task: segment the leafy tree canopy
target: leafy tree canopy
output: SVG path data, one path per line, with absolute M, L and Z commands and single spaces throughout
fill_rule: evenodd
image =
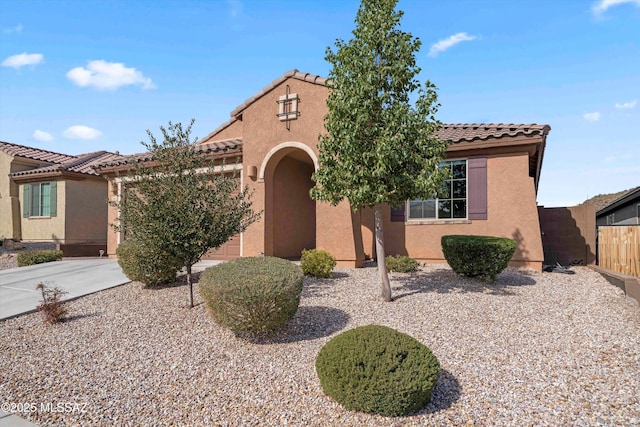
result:
M 331 89 L 327 102 L 329 111 L 325 119 L 326 134 L 320 136 L 319 152 L 320 168 L 314 176 L 317 186 L 311 191 L 314 198 L 336 204 L 346 197 L 354 209 L 385 202 L 395 206 L 400 205 L 410 198 L 427 198 L 433 195 L 446 177 L 446 171 L 438 168 L 445 154 L 447 143 L 438 139 L 435 133 L 441 125 L 435 117 L 438 107 L 436 88 L 429 80 L 422 87 L 416 78 L 420 71 L 415 56 L 421 45 L 420 40 L 399 29 L 402 11 L 395 11 L 396 0 L 363 0 L 355 21 L 354 38 L 346 42 L 337 39 L 335 51 L 328 47 L 325 59 L 333 65 L 327 84 Z M 412 106 L 410 96 L 418 91 L 418 98 Z
M 133 162 L 132 174 L 124 180 L 124 190 L 120 200 L 111 204 L 118 208 L 120 213 L 115 227 L 129 238 L 135 238 L 167 252 L 182 263 L 187 271 L 187 280 L 191 286 L 191 267 L 210 249 L 220 247 L 233 236 L 243 231 L 260 216 L 251 209 L 251 197 L 247 187 L 241 189 L 236 173 L 221 174 L 224 163 L 202 152 L 190 138 L 193 121 L 184 130 L 181 123 L 169 123 L 168 128 L 160 127 L 163 138 L 159 142 L 151 132 L 147 131 L 150 141 L 143 144 L 151 156 L 151 161 Z

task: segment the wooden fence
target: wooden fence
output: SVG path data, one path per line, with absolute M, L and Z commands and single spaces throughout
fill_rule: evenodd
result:
M 625 274 L 640 277 L 640 226 L 636 225 L 629 226 L 602 226 L 598 227 L 598 250 L 599 266 Z

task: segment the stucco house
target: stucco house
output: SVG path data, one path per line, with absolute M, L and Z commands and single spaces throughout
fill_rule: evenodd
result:
M 272 82 L 231 112 L 231 119 L 198 142 L 203 151 L 212 155 L 228 157 L 227 166 L 241 169 L 241 181 L 253 191 L 253 209 L 265 211 L 260 220 L 208 257 L 222 259 L 263 254 L 287 258 L 299 256 L 303 248 L 316 248 L 327 250 L 335 256 L 341 266 L 361 266 L 367 257 L 375 257 L 373 211 L 369 209 L 352 212 L 347 200 L 336 206 L 312 200 L 308 193 L 314 184 L 310 177 L 318 167 L 318 135 L 323 132 L 328 90 L 325 78 L 292 70 Z M 536 198 L 546 139 L 551 127 L 537 124 L 447 124 L 441 129 L 440 136 L 452 142 L 446 154 L 453 170 L 448 198 L 438 200 L 408 200 L 404 206 L 384 208 L 384 225 L 387 254 L 405 254 L 424 262 L 444 262 L 439 240 L 444 234 L 470 234 L 502 236 L 516 239 L 518 246 L 511 265 L 541 269 L 543 253 Z M 127 169 L 127 159 L 100 165 L 96 170 L 111 181 L 108 197 L 118 197 L 122 183 L 116 174 Z M 108 253 L 113 256 L 122 236 L 109 230 Z M 117 212 L 110 207 L 109 222 L 116 220 Z
M 107 181 L 96 173 L 91 166 L 120 157 L 116 154 L 104 151 L 77 155 L 68 155 L 26 146 L 0 141 L 0 237 L 24 241 L 55 242 L 63 245 L 96 244 L 106 244 L 107 230 Z

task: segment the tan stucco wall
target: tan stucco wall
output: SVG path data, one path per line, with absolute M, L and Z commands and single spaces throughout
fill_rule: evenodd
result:
M 23 241 L 45 241 L 61 243 L 65 243 L 65 203 L 66 185 L 65 181 L 57 181 L 57 213 L 55 217 L 41 217 L 23 218 L 20 214 Z M 23 188 L 25 184 L 20 184 L 19 189 L 20 206 L 23 206 L 24 200 L 24 193 Z
M 76 243 L 106 243 L 108 221 L 107 214 L 107 181 L 99 177 L 99 179 L 88 179 L 80 181 L 66 181 L 66 228 L 65 243 L 71 244 Z
M 21 217 L 22 213 L 20 208 L 19 191 L 19 186 L 9 178 L 9 174 L 12 173 L 32 169 L 43 165 L 45 163 L 18 158 L 17 159 L 6 153 L 0 151 L 0 238 L 22 239 L 21 226 Z
M 107 255 L 110 257 L 116 257 L 116 251 L 120 238 L 119 234 L 112 228 L 112 224 L 116 224 L 116 220 L 118 215 L 118 210 L 114 207 L 108 204 L 107 213 Z M 115 202 L 118 200 L 118 184 L 116 183 L 114 178 L 111 178 L 108 184 L 107 188 L 108 200 Z
M 13 184 L 9 177 L 11 170 L 11 164 L 13 157 L 3 152 L 0 152 L 0 239 L 5 238 L 20 238 L 19 220 L 17 220 L 19 212 L 19 206 L 17 198 L 17 191 L 12 191 Z
M 412 257 L 427 262 L 444 262 L 440 241 L 442 236 L 455 234 L 482 235 L 513 238 L 518 246 L 511 262 L 513 266 L 541 269 L 543 254 L 533 178 L 528 176 L 528 153 L 507 156 L 491 157 L 487 158 L 487 220 L 472 220 L 429 222 L 390 222 L 390 208 L 383 209 L 385 220 L 385 240 L 387 254 L 407 254 Z

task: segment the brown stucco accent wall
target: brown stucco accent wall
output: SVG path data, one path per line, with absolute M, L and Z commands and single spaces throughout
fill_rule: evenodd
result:
M 554 265 L 558 262 L 564 265 L 571 264 L 591 265 L 595 263 L 596 239 L 596 222 L 595 207 L 591 205 L 581 205 L 583 206 L 548 208 L 538 206 L 543 243 L 545 264 Z
M 65 220 L 66 224 L 65 243 L 69 244 L 80 243 L 106 243 L 108 222 L 107 217 L 107 181 L 100 177 L 78 181 L 70 180 L 66 181 L 66 201 Z

